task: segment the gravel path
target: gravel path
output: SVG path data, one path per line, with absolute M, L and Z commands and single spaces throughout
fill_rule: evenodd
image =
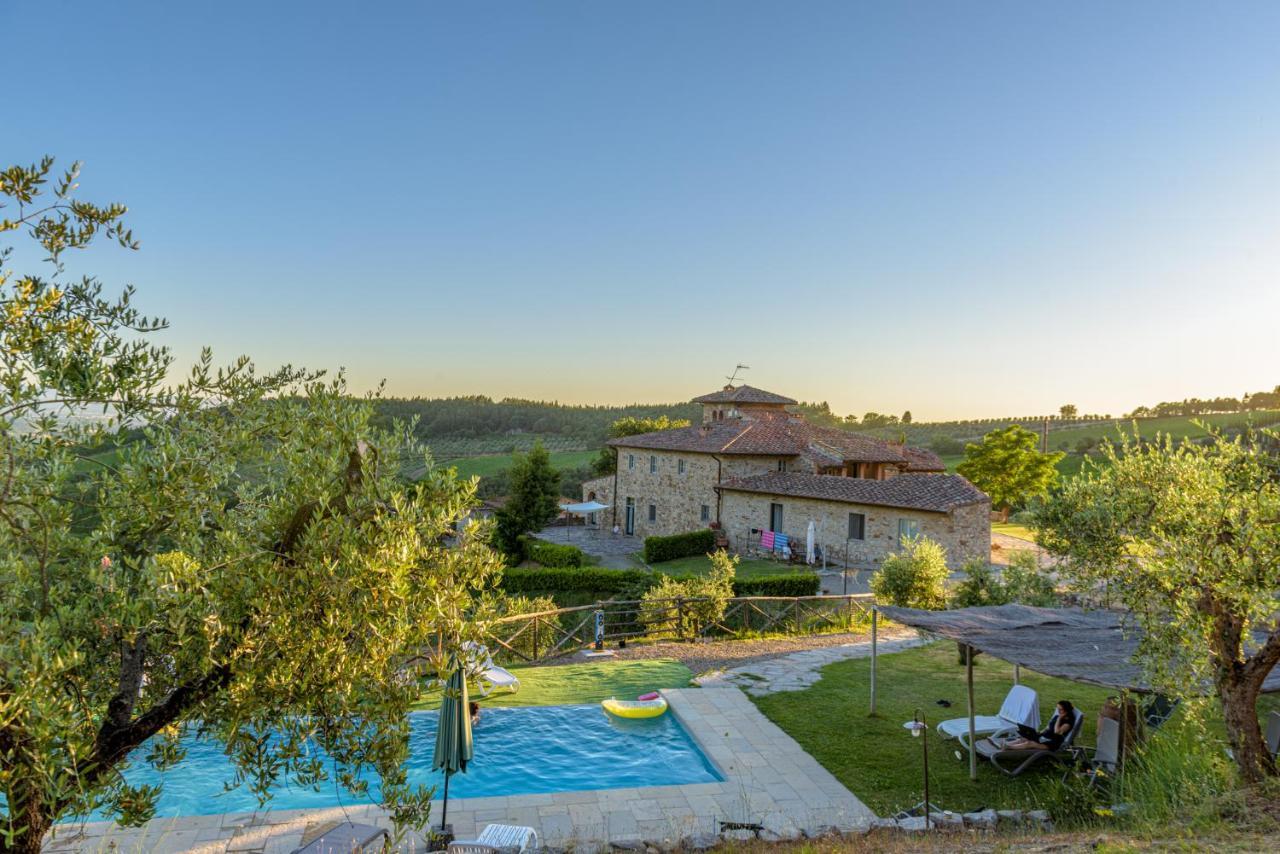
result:
M 835 646 L 799 651 L 787 655 L 700 676 L 695 679 L 698 684 L 706 687 L 732 683 L 754 697 L 784 691 L 797 691 L 809 688 L 821 678 L 821 668 L 838 661 L 870 657 L 871 645 L 869 639 Z M 899 635 L 890 639 L 878 641 L 878 653 L 889 653 L 921 645 L 928 642 L 911 632 L 908 636 Z
M 750 665 L 805 651 L 844 647 L 865 642 L 869 650 L 869 632 L 860 632 L 763 639 L 714 641 L 691 643 L 664 642 L 634 646 L 619 650 L 611 660 L 637 660 L 663 658 L 675 659 L 683 663 L 695 674 L 702 674 Z M 917 637 L 913 629 L 899 629 L 880 632 L 880 643 Z M 578 656 L 570 656 L 545 665 L 580 663 L 583 659 Z

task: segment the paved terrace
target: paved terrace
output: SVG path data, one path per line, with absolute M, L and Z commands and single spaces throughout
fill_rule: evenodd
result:
M 717 820 L 756 822 L 766 826 L 765 838 L 797 838 L 803 831 L 829 827 L 850 830 L 866 826 L 875 815 L 782 730 L 766 719 L 736 686 L 664 690 L 672 711 L 719 771 L 725 782 L 645 788 L 615 789 L 450 800 L 448 816 L 458 839 L 472 838 L 489 822 L 533 826 L 545 846 L 597 848 L 603 842 L 700 840 L 705 845 L 718 833 Z M 337 821 L 348 820 L 392 826 L 382 810 L 365 806 L 158 819 L 139 829 L 125 830 L 105 822 L 63 827 L 46 846 L 47 851 L 194 852 L 290 852 Z M 421 838 L 404 839 L 401 851 L 426 851 Z M 439 821 L 439 802 L 433 805 L 432 817 Z

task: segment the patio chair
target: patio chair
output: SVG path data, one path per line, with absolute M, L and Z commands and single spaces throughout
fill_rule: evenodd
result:
M 1143 708 L 1141 713 L 1143 722 L 1148 730 L 1154 730 L 1158 728 L 1170 719 L 1181 701 L 1176 698 L 1171 698 L 1162 694 L 1153 694 L 1149 702 Z
M 476 840 L 455 841 L 448 844 L 448 854 L 519 854 L 538 847 L 537 833 L 533 828 L 520 826 L 497 824 L 488 824 Z
M 1019 749 L 1006 747 L 1003 740 L 992 740 L 996 737 L 987 737 L 975 745 L 976 752 L 988 759 L 994 767 L 1009 776 L 1018 776 L 1025 771 L 1039 764 L 1075 760 L 1079 754 L 1071 748 L 1082 727 L 1085 715 L 1078 707 L 1075 711 L 1073 725 L 1058 750 L 1030 749 Z
M 1037 693 L 1025 685 L 1014 684 L 1008 693 L 997 715 L 985 715 L 975 716 L 975 736 L 999 736 L 1014 733 L 1019 724 L 1040 729 L 1040 711 Z M 937 731 L 943 738 L 956 738 L 967 751 L 969 744 L 968 717 L 945 720 L 938 724 Z
M 1091 787 L 1097 787 L 1106 776 L 1115 774 L 1119 765 L 1120 747 L 1120 722 L 1114 718 L 1100 717 L 1098 723 L 1097 742 L 1095 748 L 1079 747 L 1074 748 L 1076 757 L 1085 768 L 1085 774 Z M 1068 771 L 1068 776 L 1073 772 Z
M 508 670 L 495 664 L 487 647 L 475 642 L 467 642 L 462 645 L 467 677 L 475 680 L 480 690 L 480 696 L 486 697 L 495 690 L 507 690 L 514 694 L 520 687 L 519 679 Z
M 342 822 L 323 832 L 308 844 L 294 850 L 293 854 L 360 854 L 385 850 L 390 845 L 391 837 L 387 830 L 371 825 Z

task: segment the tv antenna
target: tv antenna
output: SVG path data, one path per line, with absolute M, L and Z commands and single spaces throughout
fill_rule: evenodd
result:
M 726 378 L 728 380 L 728 384 L 732 386 L 736 380 L 740 371 L 749 370 L 751 367 L 741 364 L 737 364 L 732 374 Z

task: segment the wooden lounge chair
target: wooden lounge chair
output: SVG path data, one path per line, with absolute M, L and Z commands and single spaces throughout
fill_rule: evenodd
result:
M 1033 749 L 1018 749 L 1006 747 L 1003 739 L 995 740 L 988 738 L 979 741 L 975 746 L 977 752 L 989 760 L 998 770 L 1010 776 L 1017 776 L 1038 764 L 1076 760 L 1077 755 L 1072 746 L 1082 727 L 1085 714 L 1079 709 L 1075 709 L 1073 726 L 1057 750 Z
M 1001 736 L 1015 733 L 1019 724 L 1039 729 L 1040 723 L 1040 712 L 1037 693 L 1025 685 L 1014 684 L 1008 693 L 997 715 L 983 715 L 975 716 L 974 732 L 976 736 Z M 956 738 L 967 751 L 969 745 L 968 717 L 962 717 L 942 721 L 935 727 L 942 738 Z
M 330 829 L 323 832 L 308 844 L 296 849 L 292 854 L 369 854 L 385 850 L 390 844 L 390 835 L 387 830 L 371 825 L 343 822 Z
M 448 854 L 518 854 L 537 848 L 538 842 L 537 833 L 533 828 L 513 825 L 489 824 L 482 832 L 476 840 L 451 842 L 448 846 Z

